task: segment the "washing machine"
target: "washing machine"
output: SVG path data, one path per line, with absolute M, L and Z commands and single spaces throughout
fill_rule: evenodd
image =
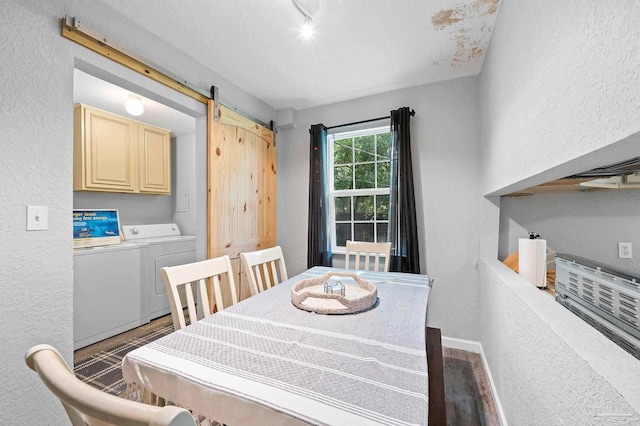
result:
M 125 241 L 133 241 L 148 244 L 148 255 L 146 260 L 148 275 L 148 279 L 146 292 L 148 315 L 149 320 L 166 315 L 170 313 L 170 307 L 165 285 L 160 270 L 163 267 L 196 262 L 196 236 L 182 235 L 178 224 L 172 223 L 165 224 L 150 224 L 122 226 Z
M 148 245 L 134 242 L 126 242 L 121 244 L 88 248 L 78 248 L 73 250 L 73 312 L 74 350 L 81 348 L 147 323 L 148 316 L 145 290 L 148 286 L 148 275 L 145 261 L 147 257 Z

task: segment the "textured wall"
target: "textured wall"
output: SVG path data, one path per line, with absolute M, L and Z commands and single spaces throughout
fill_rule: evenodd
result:
M 640 130 L 640 43 L 640 8 L 634 0 L 601 2 L 597 0 L 581 1 L 576 0 L 559 2 L 545 0 L 533 2 L 503 1 L 480 79 L 483 143 L 483 193 L 490 193 L 619 140 Z
M 547 246 L 559 253 L 569 253 L 616 267 L 640 276 L 640 196 L 640 192 L 635 190 L 618 190 L 620 191 L 554 194 L 541 194 L 527 197 L 503 198 L 501 205 L 501 237 L 505 236 L 504 245 L 499 253 L 499 258 L 508 253 L 518 250 L 518 238 L 527 238 L 522 229 L 535 231 L 547 240 Z M 618 259 L 618 245 L 619 241 L 632 242 L 636 250 L 632 259 Z
M 483 194 L 504 193 L 556 178 L 626 158 L 630 151 L 628 142 L 616 142 L 639 131 L 638 112 L 640 108 L 640 7 L 633 1 L 600 2 L 596 0 L 556 2 L 544 0 L 535 2 L 503 2 L 480 78 L 480 94 Z M 637 425 L 640 398 L 638 362 L 576 317 L 530 286 L 496 260 L 499 229 L 499 218 L 486 200 L 484 210 L 480 294 L 481 341 L 508 421 L 513 424 L 613 424 L 617 422 Z M 562 199 L 541 201 L 547 209 L 533 208 L 540 215 L 522 220 L 541 224 L 553 243 L 575 251 L 586 241 L 582 236 L 591 229 L 575 228 L 575 224 L 598 226 L 587 211 L 571 214 L 563 210 Z M 619 235 L 625 227 L 619 223 L 611 230 Z M 573 200 L 566 205 L 585 208 L 584 204 Z M 599 206 L 593 214 L 603 214 Z M 597 164 L 600 153 L 604 163 Z
M 0 229 L 3 239 L 0 245 L 0 359 L 0 375 L 4 388 L 0 396 L 0 417 L 12 425 L 33 424 L 64 424 L 68 422 L 61 406 L 23 361 L 24 353 L 32 344 L 47 343 L 54 344 L 68 361 L 72 361 L 73 327 L 72 236 L 70 214 L 73 207 L 72 174 L 73 106 L 73 66 L 98 73 L 103 70 L 118 77 L 123 88 L 129 83 L 142 90 L 141 94 L 195 116 L 203 115 L 203 107 L 184 97 L 79 46 L 60 36 L 60 18 L 66 14 L 80 17 L 85 25 L 98 32 L 118 38 L 119 44 L 145 56 L 200 86 L 219 85 L 222 99 L 267 122 L 275 117 L 275 112 L 260 101 L 231 84 L 186 55 L 129 25 L 128 19 L 90 1 L 0 0 L 0 17 L 4 23 L 0 28 L 0 157 L 0 180 L 4 186 L 0 194 Z M 49 206 L 49 231 L 26 232 L 26 208 L 28 204 Z M 196 120 L 197 184 L 201 193 L 206 193 L 203 176 L 206 172 L 206 143 L 206 133 L 200 120 Z M 202 204 L 197 206 L 199 232 L 207 231 Z
M 278 238 L 287 260 L 287 266 L 293 275 L 306 269 L 306 239 L 298 237 L 307 234 L 309 153 L 309 125 L 319 123 L 330 126 L 387 115 L 390 110 L 403 106 L 415 108 L 416 115 L 412 120 L 411 135 L 418 222 L 420 239 L 421 270 L 435 278 L 435 286 L 430 299 L 429 323 L 441 328 L 444 335 L 463 339 L 478 340 L 477 315 L 477 272 L 475 268 L 478 254 L 479 204 L 478 121 L 476 79 L 463 78 L 311 109 L 297 112 L 297 128 L 282 130 L 278 133 L 278 219 L 280 224 Z
M 480 262 L 480 305 L 489 309 L 481 309 L 482 337 L 481 343 L 494 381 L 498 387 L 499 398 L 508 423 L 512 425 L 591 425 L 618 424 L 634 425 L 640 423 L 640 416 L 620 392 L 620 387 L 637 395 L 640 363 L 619 347 L 611 350 L 609 341 L 601 334 L 583 323 L 580 319 L 552 300 L 548 294 L 541 292 L 494 260 Z M 579 354 L 588 348 L 592 354 L 586 358 Z M 618 389 L 611 384 L 611 377 L 621 384 Z
M 1 1 L 0 18 L 4 23 L 0 29 L 0 139 L 2 154 L 0 158 L 0 206 L 0 230 L 2 237 L 0 248 L 0 351 L 2 358 L 0 373 L 4 387 L 0 399 L 1 417 L 12 424 L 34 424 L 42 421 L 62 424 L 63 409 L 56 400 L 48 395 L 42 384 L 24 363 L 24 353 L 32 345 L 47 342 L 57 346 L 68 360 L 72 357 L 72 254 L 70 213 L 72 205 L 72 66 L 64 51 L 50 41 L 54 29 L 51 21 L 25 10 L 13 2 Z M 26 208 L 28 204 L 48 206 L 48 231 L 26 231 Z

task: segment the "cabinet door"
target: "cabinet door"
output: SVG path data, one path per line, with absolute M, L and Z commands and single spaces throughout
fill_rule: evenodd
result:
M 105 191 L 132 192 L 136 191 L 136 160 L 134 125 L 132 121 L 98 110 L 80 106 L 82 119 L 81 124 L 81 129 L 76 129 L 75 138 L 82 138 L 76 145 L 76 149 L 80 144 L 80 164 L 75 165 L 76 171 L 80 171 L 80 180 L 74 182 L 74 189 Z M 80 166 L 81 170 L 76 168 Z
M 170 146 L 170 133 L 166 130 L 143 124 L 138 124 L 139 156 L 139 191 L 145 193 L 170 194 L 171 190 L 171 169 Z

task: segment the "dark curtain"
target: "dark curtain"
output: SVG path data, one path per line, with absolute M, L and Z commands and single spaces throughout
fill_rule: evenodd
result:
M 391 112 L 391 190 L 389 228 L 389 239 L 392 243 L 390 265 L 390 271 L 416 273 L 420 273 L 416 214 L 410 142 L 410 116 L 414 114 L 407 106 Z
M 311 125 L 310 132 L 310 162 L 309 195 L 308 240 L 308 249 L 307 264 L 308 268 L 315 266 L 332 266 L 331 239 L 329 216 L 329 188 L 327 164 L 328 159 L 327 128 L 322 124 Z

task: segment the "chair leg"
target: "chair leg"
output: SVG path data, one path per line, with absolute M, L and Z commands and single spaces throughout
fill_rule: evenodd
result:
M 166 405 L 166 403 L 165 399 L 156 395 L 148 390 L 144 388 L 142 388 L 142 402 L 149 405 L 153 405 L 155 406 L 162 407 Z

